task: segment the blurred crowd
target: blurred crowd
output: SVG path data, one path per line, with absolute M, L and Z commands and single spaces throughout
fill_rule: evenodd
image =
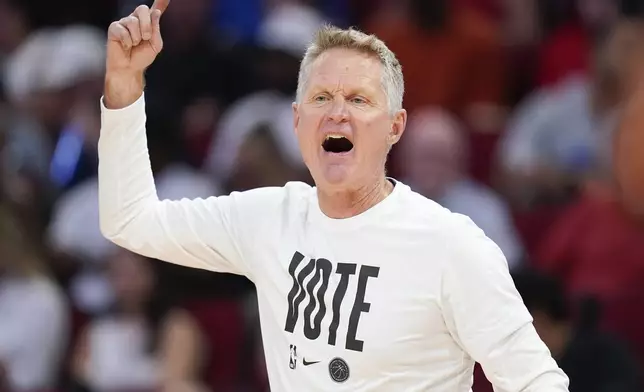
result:
M 644 61 L 644 1 L 605 0 L 177 0 L 162 17 L 164 50 L 146 74 L 149 152 L 160 198 L 171 199 L 204 197 L 293 181 L 311 182 L 292 132 L 292 109 L 300 59 L 314 31 L 324 23 L 356 27 L 381 37 L 400 59 L 404 70 L 409 123 L 402 141 L 393 150 L 387 172 L 453 211 L 470 216 L 504 251 L 517 287 L 534 318 L 537 330 L 571 380 L 571 392 L 641 392 L 644 369 L 644 265 L 644 224 L 620 205 L 611 176 L 611 138 L 619 122 L 620 109 L 642 80 Z M 105 55 L 105 33 L 109 23 L 130 13 L 141 0 L 0 0 L 0 392 L 268 391 L 253 285 L 242 277 L 189 269 L 150 260 L 115 247 L 101 236 L 98 223 L 97 156 Z M 477 367 L 474 392 L 492 391 L 481 369 Z

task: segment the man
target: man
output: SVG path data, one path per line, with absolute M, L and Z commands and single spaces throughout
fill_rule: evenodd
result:
M 506 262 L 499 248 L 465 217 L 455 215 L 410 190 L 406 185 L 385 176 L 385 161 L 391 146 L 399 140 L 405 128 L 406 112 L 402 109 L 403 79 L 399 62 L 381 41 L 354 30 L 322 29 L 302 61 L 297 98 L 293 106 L 295 134 L 316 187 L 294 182 L 282 187 L 262 188 L 204 200 L 160 201 L 156 194 L 146 148 L 143 73 L 163 47 L 158 23 L 169 0 L 157 0 L 151 9 L 141 6 L 130 16 L 110 25 L 107 68 L 101 132 L 99 173 L 101 230 L 114 243 L 143 255 L 194 268 L 245 275 L 256 284 L 268 372 L 272 391 L 470 391 L 474 361 L 480 362 L 497 388 L 507 391 L 567 391 L 568 381 L 531 325 L 531 318 L 513 285 Z M 297 357 L 290 366 L 291 344 Z
M 466 171 L 469 161 L 469 144 L 464 129 L 460 122 L 449 113 L 439 108 L 425 107 L 410 114 L 406 129 L 405 137 L 398 146 L 398 157 L 402 158 L 399 164 L 404 181 L 422 195 L 437 202 L 451 211 L 468 216 L 492 240 L 498 245 L 503 252 L 511 271 L 521 264 L 525 256 L 522 245 L 517 232 L 513 225 L 511 213 L 509 207 L 501 197 L 491 189 L 471 177 Z
M 516 111 L 500 144 L 499 155 L 503 186 L 511 198 L 519 204 L 564 204 L 577 196 L 588 180 L 593 178 L 613 137 L 615 128 L 622 120 L 623 110 L 633 91 L 637 91 L 640 83 L 633 71 L 641 69 L 636 63 L 639 45 L 630 44 L 641 40 L 641 22 L 622 18 L 613 25 L 608 33 L 595 40 L 592 52 L 592 69 L 588 75 L 573 75 L 563 80 L 554 88 L 538 90 L 525 100 Z

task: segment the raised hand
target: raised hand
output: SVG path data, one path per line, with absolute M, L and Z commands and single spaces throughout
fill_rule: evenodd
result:
M 162 49 L 163 43 L 160 31 L 160 19 L 162 14 L 168 6 L 170 0 L 156 0 L 151 8 L 141 5 L 130 15 L 112 23 L 109 27 L 108 32 L 107 57 L 107 71 L 142 72 L 151 64 Z
M 105 103 L 109 108 L 118 108 L 126 106 L 132 103 L 141 95 L 143 88 L 143 74 L 146 68 L 150 66 L 162 49 L 163 42 L 160 30 L 160 19 L 171 0 L 156 0 L 150 9 L 145 5 L 141 5 L 130 15 L 112 23 L 109 27 L 107 47 Z

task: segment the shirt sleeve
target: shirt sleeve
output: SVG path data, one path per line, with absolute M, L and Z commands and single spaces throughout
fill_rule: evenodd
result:
M 189 267 L 249 276 L 250 272 L 244 259 L 239 226 L 241 204 L 253 203 L 253 195 L 241 193 L 203 199 L 159 200 L 156 190 L 147 147 L 145 100 L 144 95 L 128 107 L 114 110 L 106 108 L 101 99 L 101 132 L 98 146 L 99 166 L 99 207 L 101 232 L 107 239 L 124 248 L 145 256 Z
M 453 256 L 446 266 L 443 277 L 442 300 L 445 319 L 451 334 L 467 354 L 480 364 L 497 391 L 512 392 L 561 392 L 568 391 L 569 380 L 557 364 L 546 346 L 539 337 L 532 324 L 532 319 L 512 281 L 505 258 L 498 246 L 467 218 L 459 216 L 464 222 L 458 225 L 458 238 L 447 239 L 453 245 L 450 252 Z

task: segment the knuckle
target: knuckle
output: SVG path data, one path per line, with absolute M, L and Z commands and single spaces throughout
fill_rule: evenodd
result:
M 141 6 L 135 11 L 134 15 L 143 21 L 148 20 L 149 20 L 151 16 L 151 12 L 149 8 L 146 6 Z
M 149 14 L 149 7 L 147 5 L 143 4 L 141 4 L 135 9 L 135 13 L 143 13 L 148 12 Z
M 118 38 L 122 38 L 126 30 L 120 23 L 116 22 L 115 22 L 110 25 L 110 26 L 108 30 L 108 34 L 112 37 Z
M 139 19 L 135 16 L 132 15 L 124 18 L 123 19 L 123 24 L 130 27 L 135 26 L 137 26 L 139 23 Z

